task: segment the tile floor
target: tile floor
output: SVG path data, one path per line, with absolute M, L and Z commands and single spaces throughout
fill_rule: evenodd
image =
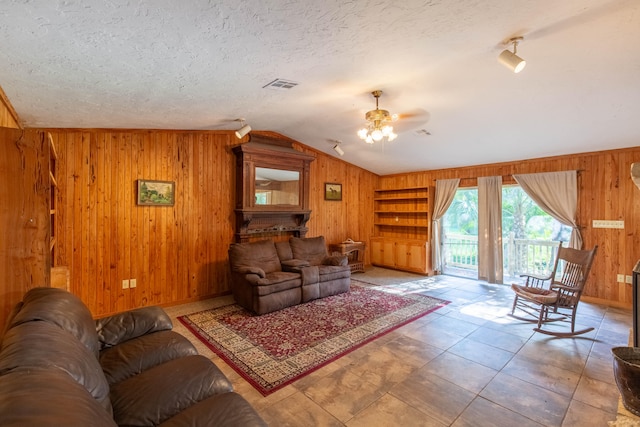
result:
M 608 421 L 616 419 L 619 395 L 613 376 L 610 347 L 627 345 L 632 317 L 631 311 L 581 302 L 578 312 L 578 323 L 596 327 L 595 331 L 577 338 L 559 339 L 533 332 L 531 324 L 508 317 L 513 297 L 510 287 L 441 275 L 426 281 L 424 277 L 372 267 L 364 274 L 353 275 L 354 279 L 376 283 L 384 282 L 400 290 L 417 291 L 451 301 L 449 305 L 390 333 L 265 398 L 202 344 L 178 322 L 174 322 L 175 328 L 193 341 L 201 353 L 211 357 L 232 381 L 236 390 L 248 399 L 270 426 L 506 426 L 607 426 Z M 171 307 L 166 310 L 172 317 L 233 302 L 232 296 Z M 403 282 L 421 280 L 408 287 Z

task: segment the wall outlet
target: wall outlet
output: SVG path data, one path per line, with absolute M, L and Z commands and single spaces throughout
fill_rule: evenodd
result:
M 137 284 L 136 281 L 137 283 L 136 279 L 130 279 L 130 284 L 130 288 L 136 288 Z
M 122 289 L 129 289 L 130 285 L 130 284 L 129 280 L 122 280 Z
M 617 277 L 617 282 L 620 283 L 624 283 L 625 280 L 625 276 L 622 274 L 618 274 Z
M 625 278 L 625 283 L 630 284 L 632 284 L 632 276 L 628 275 L 626 275 Z

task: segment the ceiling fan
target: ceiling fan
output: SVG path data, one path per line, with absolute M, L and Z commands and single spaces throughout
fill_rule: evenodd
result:
M 395 125 L 403 131 L 408 129 L 417 127 L 427 122 L 429 118 L 429 113 L 423 109 L 416 109 L 410 112 L 399 114 L 392 114 L 387 110 L 379 108 L 379 99 L 383 93 L 382 90 L 375 90 L 371 92 L 376 101 L 376 108 L 365 113 L 366 126 L 357 132 L 358 136 L 368 144 L 384 140 L 391 141 L 395 140 L 399 134 L 393 130 Z

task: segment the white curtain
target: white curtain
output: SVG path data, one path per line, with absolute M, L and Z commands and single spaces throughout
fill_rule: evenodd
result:
M 502 240 L 502 178 L 499 176 L 495 177 L 478 177 L 478 279 L 487 281 L 487 283 L 503 284 L 503 263 Z
M 514 178 L 524 191 L 536 202 L 538 206 L 548 214 L 563 224 L 572 227 L 572 231 L 569 246 L 576 249 L 582 249 L 582 238 L 576 221 L 577 209 L 577 171 L 569 171 L 513 175 Z
M 435 193 L 434 208 L 432 220 L 432 237 L 431 241 L 432 247 L 432 269 L 438 272 L 442 272 L 443 265 L 442 254 L 442 218 L 450 206 L 455 196 L 456 191 L 459 185 L 460 179 L 449 179 L 445 180 L 436 180 Z

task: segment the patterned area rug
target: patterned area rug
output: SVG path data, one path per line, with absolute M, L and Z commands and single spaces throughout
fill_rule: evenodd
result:
M 450 302 L 419 294 L 398 295 L 371 287 L 358 286 L 353 279 L 350 292 L 321 299 L 260 316 L 254 315 L 235 304 L 181 316 L 177 318 L 203 342 L 265 396 L 308 374 L 371 341 L 395 329 L 444 306 Z

